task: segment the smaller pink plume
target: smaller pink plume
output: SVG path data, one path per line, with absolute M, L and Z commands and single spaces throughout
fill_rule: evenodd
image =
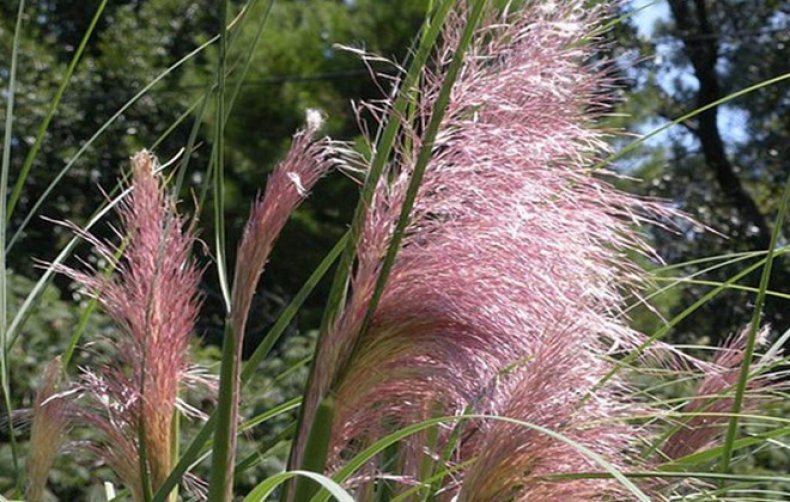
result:
M 56 456 L 65 442 L 67 433 L 71 423 L 72 415 L 69 394 L 64 383 L 64 374 L 61 361 L 59 357 L 52 360 L 45 368 L 42 380 L 33 404 L 31 434 L 28 456 L 26 462 L 27 475 L 26 500 L 30 502 L 40 502 L 43 498 L 49 472 Z
M 239 337 L 243 334 L 252 298 L 275 241 L 293 212 L 306 197 L 319 178 L 333 166 L 333 143 L 327 139 L 314 140 L 314 136 L 322 124 L 323 119 L 319 111 L 309 110 L 307 114 L 307 129 L 295 133 L 292 145 L 284 160 L 274 169 L 267 182 L 264 194 L 253 204 L 238 251 L 233 285 L 232 304 L 232 318 L 234 331 Z
M 235 460 L 235 447 L 240 387 L 240 370 L 244 335 L 251 305 L 260 278 L 276 240 L 289 218 L 322 175 L 333 166 L 334 143 L 328 139 L 315 140 L 314 136 L 322 124 L 323 119 L 319 111 L 309 110 L 307 114 L 307 128 L 295 134 L 291 147 L 283 161 L 278 164 L 268 179 L 264 193 L 253 205 L 238 250 L 231 299 L 230 319 L 236 350 L 232 373 L 231 428 L 229 435 L 231 446 L 227 451 L 225 479 L 232 479 Z M 230 500 L 232 496 L 232 483 L 225 483 L 225 499 Z
M 691 454 L 709 446 L 721 437 L 730 418 L 728 414 L 732 409 L 735 390 L 744 356 L 744 350 L 749 331 L 746 327 L 739 335 L 732 338 L 724 347 L 720 348 L 711 365 L 705 365 L 703 377 L 696 390 L 695 394 L 682 410 L 683 414 L 679 428 L 667 441 L 662 452 L 670 459 L 677 459 Z M 751 377 L 747 385 L 747 393 L 743 404 L 742 413 L 747 413 L 757 408 L 769 398 L 767 391 L 787 386 L 776 379 L 776 374 L 766 370 L 775 362 L 772 357 L 761 357 L 751 365 Z M 758 335 L 758 342 L 762 343 L 767 339 L 768 329 L 763 329 Z
M 86 236 L 100 255 L 116 265 L 116 278 L 63 269 L 95 295 L 120 329 L 110 340 L 111 362 L 97 371 L 84 370 L 80 382 L 82 393 L 80 416 L 104 433 L 104 441 L 95 448 L 123 480 L 138 500 L 141 493 L 138 437 L 143 438 L 153 490 L 164 481 L 171 469 L 171 430 L 179 389 L 189 370 L 188 343 L 200 305 L 198 290 L 201 273 L 190 256 L 195 238 L 175 209 L 173 201 L 166 195 L 162 180 L 155 171 L 157 159 L 143 150 L 132 158 L 133 172 L 130 197 L 122 203 L 118 213 L 121 221 L 119 235 L 125 242 L 121 260 L 114 259 L 118 250 L 110 243 Z

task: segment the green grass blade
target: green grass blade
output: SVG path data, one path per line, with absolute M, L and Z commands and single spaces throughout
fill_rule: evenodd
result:
M 716 264 L 697 271 L 682 278 L 675 278 L 668 284 L 657 289 L 642 297 L 624 309 L 624 313 L 627 313 L 641 305 L 646 303 L 653 298 L 657 297 L 679 285 L 701 275 L 756 257 L 761 256 L 766 254 L 766 252 L 751 252 L 741 254 Z M 670 280 L 659 275 L 683 266 L 679 264 L 669 266 L 651 271 L 652 276 L 651 280 L 657 282 L 666 282 Z M 790 251 L 790 247 L 784 247 L 776 250 L 777 255 Z M 711 257 L 689 262 L 704 263 L 715 260 Z M 736 284 L 727 284 L 719 282 L 717 285 L 724 285 L 729 289 L 736 288 Z
M 21 480 L 10 391 L 9 374 L 7 318 L 8 312 L 7 269 L 6 231 L 7 227 L 6 202 L 11 156 L 11 148 L 17 65 L 19 46 L 25 2 L 20 0 L 16 21 L 13 41 L 7 93 L 7 102 L 2 157 L 2 162 L 0 168 L 0 387 L 2 387 L 3 399 L 7 414 L 9 427 L 9 438 L 17 496 L 21 491 Z
M 217 417 L 214 434 L 214 444 L 209 482 L 208 502 L 224 502 L 232 492 L 235 440 L 233 433 L 238 415 L 238 400 L 236 383 L 238 362 L 237 337 L 227 316 L 223 338 L 219 393 L 217 405 Z M 220 38 L 218 52 L 214 147 L 213 197 L 214 212 L 215 257 L 221 294 L 224 302 L 226 314 L 231 310 L 230 290 L 228 283 L 225 252 L 224 207 L 224 179 L 225 75 L 227 40 L 226 24 L 228 5 L 227 0 L 220 0 L 219 5 Z
M 631 364 L 639 358 L 648 348 L 668 334 L 676 325 L 721 293 L 737 282 L 765 264 L 768 258 L 764 258 L 740 271 L 731 277 L 721 285 L 708 292 L 690 306 L 670 320 L 635 349 L 631 351 L 621 360 L 615 362 L 615 366 L 608 373 L 604 375 L 588 394 L 586 400 L 590 397 L 617 374 L 621 369 Z M 767 256 L 775 256 L 777 252 L 772 252 Z
M 21 194 L 34 160 L 39 151 L 48 127 L 58 108 L 63 95 L 80 60 L 90 38 L 109 0 L 102 0 L 98 7 L 85 32 L 78 47 L 67 68 L 64 77 L 51 102 L 45 118 L 39 126 L 33 145 L 26 156 L 7 205 L 6 218 L 6 223 L 9 222 L 17 202 Z
M 755 287 L 746 286 L 738 284 L 729 284 L 719 281 L 693 279 L 685 277 L 663 277 L 661 278 L 653 278 L 653 280 L 663 281 L 670 281 L 674 284 L 687 284 L 709 286 L 723 286 L 728 289 L 753 293 L 758 293 L 760 292 L 759 288 Z M 766 290 L 765 295 L 787 300 L 790 300 L 790 294 L 772 290 Z
M 19 239 L 32 218 L 37 214 L 44 202 L 54 189 L 82 156 L 93 144 L 123 113 L 137 102 L 162 80 L 220 39 L 219 35 L 211 38 L 190 52 L 156 76 L 113 114 L 80 148 L 77 152 L 58 173 L 32 207 L 6 246 L 7 253 Z M 244 10 L 226 26 L 228 31 L 237 25 L 247 11 Z
M 749 373 L 756 343 L 757 334 L 760 326 L 760 322 L 771 275 L 775 249 L 781 232 L 790 196 L 790 178 L 788 176 L 772 233 L 767 257 L 762 272 L 756 301 L 744 351 L 743 359 L 734 395 L 732 410 L 733 415 L 729 421 L 724 443 L 724 449 L 721 460 L 720 472 L 726 475 L 729 471 L 733 444 L 736 438 L 738 429 L 738 415 L 742 408 L 744 396 L 749 378 Z
M 296 470 L 294 471 L 289 471 L 274 475 L 259 484 L 245 497 L 244 502 L 263 502 L 281 484 L 295 477 L 302 477 L 310 480 L 318 484 L 328 491 L 330 495 L 340 502 L 354 502 L 354 498 L 339 485 L 331 479 L 325 476 L 314 472 Z
M 334 397 L 330 394 L 324 397 L 318 405 L 312 425 L 309 430 L 304 453 L 304 459 L 301 466 L 304 471 L 320 473 L 324 471 L 330 443 L 336 405 Z M 293 500 L 297 501 L 308 500 L 316 493 L 319 487 L 308 478 L 296 480 Z
M 36 215 L 46 199 L 85 152 L 121 115 L 147 93 L 158 83 L 170 74 L 216 41 L 218 37 L 214 37 L 201 45 L 189 53 L 155 77 L 120 108 L 83 144 L 77 152 L 58 173 L 32 207 L 7 245 L 8 252 L 20 237 L 32 218 Z
M 227 312 L 230 312 L 230 291 L 227 274 L 225 247 L 224 208 L 224 162 L 225 150 L 224 146 L 225 114 L 225 98 L 227 34 L 227 28 L 226 24 L 228 0 L 221 0 L 219 4 L 220 8 L 220 26 L 218 66 L 215 110 L 214 159 L 215 168 L 213 175 L 214 218 L 215 244 L 215 256 L 219 277 L 220 288 Z
M 610 476 L 619 481 L 637 500 L 647 502 L 651 501 L 646 494 L 627 478 L 627 474 L 620 471 L 600 455 L 581 444 L 559 433 L 535 424 L 503 416 L 479 415 L 468 415 L 464 416 L 454 416 L 438 417 L 405 427 L 378 440 L 347 462 L 332 478 L 340 484 L 348 479 L 367 462 L 393 444 L 412 435 L 443 423 L 451 423 L 461 420 L 492 420 L 512 424 L 530 429 L 570 446 L 599 466 Z M 311 502 L 327 502 L 329 495 L 325 492 L 321 492 L 313 498 Z
M 11 323 L 8 330 L 11 339 L 10 343 L 12 347 L 17 340 L 26 321 L 32 313 L 32 309 L 36 302 L 56 273 L 56 269 L 66 260 L 81 239 L 81 236 L 77 235 L 70 239 L 70 240 L 46 269 L 24 301 Z M 122 199 L 130 193 L 130 189 L 126 189 L 95 213 L 81 231 L 87 232 L 100 221 L 116 206 L 120 203 Z
M 620 159 L 637 148 L 649 139 L 677 125 L 687 121 L 709 110 L 727 103 L 738 98 L 764 88 L 784 81 L 790 79 L 790 72 L 765 80 L 742 89 L 705 105 L 697 108 L 685 114 L 680 117 L 654 129 L 648 133 L 633 141 L 595 165 L 592 169 L 597 170 Z
M 721 457 L 724 450 L 724 444 L 687 455 L 660 466 L 661 470 L 685 472 L 689 470 L 689 466 L 702 464 L 712 462 Z M 742 448 L 764 444 L 766 440 L 774 438 L 785 437 L 790 437 L 790 427 L 782 427 L 752 436 L 739 438 L 732 443 L 732 451 Z
M 392 237 L 360 332 L 355 335 L 350 354 L 340 364 L 340 368 L 333 377 L 333 388 L 343 379 L 358 347 L 358 343 L 368 328 L 382 293 L 401 243 L 405 229 L 408 223 L 425 170 L 433 152 L 433 146 L 445 113 L 450 101 L 451 92 L 464 61 L 466 50 L 470 46 L 474 34 L 482 19 L 487 0 L 476 0 L 472 6 L 466 24 L 451 61 L 432 111 L 431 116 L 401 210 L 400 216 Z M 322 472 L 326 461 L 330 436 L 328 432 L 324 434 L 312 434 L 316 428 L 330 432 L 332 415 L 322 416 L 320 424 L 318 413 L 313 421 L 305 447 L 305 461 L 300 468 Z M 306 480 L 298 479 L 295 490 L 296 495 L 311 493 L 305 488 Z M 428 31 L 440 25 L 434 23 Z M 325 395 L 322 400 L 330 397 Z
M 397 135 L 401 127 L 400 118 L 404 116 L 410 103 L 415 99 L 415 87 L 424 66 L 427 62 L 432 49 L 441 32 L 441 28 L 455 0 L 444 0 L 436 9 L 430 21 L 430 27 L 423 32 L 417 49 L 401 85 L 391 111 L 381 133 L 368 171 L 352 219 L 349 237 L 334 276 L 320 326 L 317 352 L 322 344 L 328 329 L 335 319 L 344 301 L 350 271 L 365 218 L 376 188 L 393 151 Z M 306 389 L 310 388 L 315 377 L 315 361 L 309 373 Z M 289 466 L 295 454 L 295 448 L 299 447 L 298 441 L 294 441 L 290 454 Z M 298 419 L 298 429 L 301 429 L 304 413 L 303 408 Z
M 222 352 L 222 361 L 220 369 L 220 385 L 217 403 L 211 469 L 209 476 L 209 483 L 208 502 L 223 502 L 229 499 L 229 491 L 232 491 L 232 467 L 235 457 L 234 453 L 235 439 L 232 435 L 233 420 L 237 419 L 237 402 L 234 395 L 235 366 L 232 361 L 236 358 L 236 337 L 230 322 L 226 321 Z

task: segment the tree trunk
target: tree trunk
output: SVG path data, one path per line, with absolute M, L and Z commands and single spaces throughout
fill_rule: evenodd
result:
M 736 174 L 734 167 L 727 156 L 717 122 L 718 106 L 699 114 L 695 134 L 701 145 L 706 164 L 712 171 L 719 186 L 729 203 L 733 205 L 742 217 L 746 235 L 758 249 L 767 249 L 770 241 L 770 229 L 763 214 Z M 711 27 L 705 0 L 668 0 L 680 36 L 691 60 L 699 86 L 696 103 L 699 108 L 722 98 L 716 68 L 718 56 L 717 35 Z M 692 14 L 690 7 L 694 5 Z

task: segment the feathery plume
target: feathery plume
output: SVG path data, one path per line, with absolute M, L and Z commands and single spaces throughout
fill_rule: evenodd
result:
M 240 338 L 243 334 L 253 295 L 275 241 L 292 213 L 306 197 L 319 178 L 331 168 L 333 149 L 328 139 L 315 140 L 314 136 L 322 125 L 323 118 L 318 110 L 308 110 L 307 115 L 307 128 L 296 133 L 289 151 L 285 158 L 274 170 L 268 179 L 264 193 L 253 205 L 238 249 L 232 296 L 232 320 L 234 331 Z
M 732 410 L 734 389 L 739 377 L 740 367 L 743 362 L 745 346 L 749 331 L 748 326 L 718 350 L 712 362 L 703 369 L 703 378 L 696 390 L 695 394 L 682 410 L 684 416 L 680 417 L 680 425 L 677 431 L 669 437 L 662 452 L 670 459 L 677 459 L 696 452 L 708 446 L 720 437 L 729 419 L 728 413 Z M 753 375 L 747 383 L 747 392 L 741 412 L 746 413 L 756 408 L 768 398 L 764 391 L 788 386 L 775 380 L 771 371 L 765 371 L 775 360 L 771 358 L 761 357 L 751 366 Z M 764 328 L 757 336 L 758 343 L 763 344 L 767 339 L 768 329 Z
M 251 304 L 260 278 L 276 239 L 292 213 L 306 197 L 318 179 L 333 166 L 334 144 L 328 139 L 315 140 L 314 136 L 322 125 L 323 117 L 318 110 L 307 110 L 307 128 L 295 134 L 291 147 L 284 160 L 278 164 L 268 179 L 264 193 L 253 205 L 238 250 L 232 291 L 230 320 L 235 349 L 232 365 L 230 389 L 230 431 L 219 431 L 227 437 L 230 445 L 225 454 L 219 452 L 214 455 L 224 455 L 224 480 L 232 480 L 235 456 L 240 386 L 240 373 L 244 334 Z M 224 501 L 232 498 L 232 482 L 224 482 Z
M 43 498 L 49 473 L 55 458 L 66 440 L 66 435 L 71 423 L 71 407 L 63 380 L 64 376 L 61 360 L 57 357 L 48 363 L 44 371 L 42 381 L 35 398 L 32 411 L 32 420 L 29 453 L 26 463 L 27 476 L 26 499 L 30 502 L 40 502 Z
M 105 434 L 104 441 L 95 448 L 122 479 L 138 501 L 142 495 L 139 437 L 143 440 L 151 483 L 154 490 L 164 482 L 171 469 L 171 427 L 178 400 L 179 387 L 189 369 L 188 344 L 200 305 L 198 290 L 201 273 L 190 256 L 196 238 L 176 211 L 173 203 L 166 195 L 160 177 L 155 173 L 156 159 L 145 150 L 132 157 L 132 192 L 118 210 L 122 226 L 118 235 L 128 240 L 120 261 L 115 260 L 116 249 L 109 243 L 87 236 L 99 255 L 116 264 L 117 279 L 107 279 L 97 274 L 90 274 L 68 269 L 62 269 L 97 297 L 104 309 L 117 323 L 119 331 L 112 339 L 112 361 L 97 372 L 84 371 L 79 383 L 83 394 L 80 416 Z
M 556 428 L 616 465 L 626 465 L 629 442 L 638 437 L 637 429 L 625 424 L 624 384 L 617 377 L 588 397 L 611 366 L 605 359 L 611 347 L 632 348 L 641 337 L 626 326 L 620 314 L 624 293 L 642 282 L 640 271 L 624 254 L 630 251 L 652 254 L 631 225 L 667 214 L 660 206 L 619 192 L 593 171 L 601 154 L 606 153 L 605 132 L 595 128 L 594 119 L 609 105 L 602 89 L 611 83 L 604 66 L 588 63 L 594 47 L 579 43 L 601 23 L 603 8 L 588 8 L 582 0 L 545 3 L 529 2 L 517 13 L 492 14 L 474 41 L 458 77 L 397 258 L 372 321 L 334 391 L 337 404 L 330 463 L 337 468 L 346 453 L 404 425 L 442 414 L 459 415 L 472 406 L 476 412 L 504 415 Z M 377 190 L 360 239 L 350 298 L 343 312 L 320 345 L 314 381 L 306 396 L 306 424 L 347 358 L 359 333 L 414 164 L 422 136 L 465 22 L 462 9 L 449 20 L 434 65 L 424 71 L 415 124 L 404 124 L 401 146 L 389 177 Z M 565 472 L 590 465 L 578 452 L 530 432 L 519 434 L 503 431 L 509 428 L 481 422 L 455 447 L 453 458 L 459 461 L 480 457 L 475 468 L 457 473 L 458 481 L 469 475 L 469 487 L 459 491 L 462 481 L 443 488 L 448 500 L 459 493 L 468 500 L 502 500 L 500 489 L 519 487 L 515 498 L 556 498 L 576 488 L 598 501 L 617 491 L 610 481 L 580 481 L 567 484 L 534 482 L 530 476 Z M 416 435 L 399 447 L 402 475 L 417 480 L 427 452 L 424 443 Z M 529 361 L 518 377 L 489 388 L 502 369 L 518 361 Z M 485 481 L 499 461 L 512 463 L 500 485 L 495 490 Z M 451 432 L 446 428 L 440 432 L 436 452 L 445 448 Z M 516 455 L 500 456 L 504 448 L 516 449 Z M 377 105 L 368 104 L 376 116 L 383 115 Z M 596 428 L 580 425 L 597 420 Z

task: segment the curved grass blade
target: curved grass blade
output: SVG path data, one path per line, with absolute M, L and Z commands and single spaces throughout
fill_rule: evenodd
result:
M 37 214 L 44 202 L 54 189 L 93 143 L 128 109 L 138 101 L 163 79 L 220 39 L 218 35 L 211 38 L 184 56 L 155 77 L 122 106 L 86 141 L 49 184 L 25 217 L 20 225 L 6 246 L 6 253 L 10 250 L 20 237 L 32 218 Z M 228 25 L 227 29 L 233 28 L 242 19 L 246 10 L 242 10 Z
M 331 479 L 323 475 L 313 472 L 307 471 L 295 470 L 277 474 L 265 480 L 258 485 L 245 497 L 244 502 L 263 502 L 281 484 L 295 477 L 302 477 L 310 480 L 316 483 L 328 491 L 330 495 L 340 502 L 355 502 L 351 495 Z
M 0 169 L 0 387 L 2 387 L 3 399 L 7 414 L 9 427 L 9 438 L 14 476 L 17 496 L 21 491 L 21 481 L 13 415 L 13 409 L 10 396 L 8 349 L 9 351 L 7 324 L 8 297 L 7 292 L 7 264 L 6 233 L 7 227 L 6 202 L 11 156 L 11 147 L 16 81 L 17 63 L 25 1 L 20 0 L 17 15 L 12 45 L 11 61 L 8 79 L 7 100 L 2 157 Z
M 10 221 L 13 212 L 23 189 L 33 162 L 40 148 L 49 125 L 56 112 L 66 88 L 70 82 L 75 69 L 80 60 L 90 38 L 109 0 L 102 0 L 88 26 L 78 47 L 67 68 L 62 81 L 54 96 L 44 119 L 39 126 L 33 145 L 26 156 L 8 201 L 6 213 L 6 224 Z
M 732 411 L 733 415 L 729 421 L 724 443 L 724 447 L 720 467 L 720 473 L 725 474 L 729 473 L 733 442 L 736 438 L 738 429 L 738 415 L 742 408 L 744 396 L 749 377 L 750 367 L 755 349 L 757 334 L 759 330 L 762 312 L 770 280 L 775 250 L 787 210 L 788 200 L 790 196 L 790 178 L 788 176 L 772 233 L 767 257 L 763 268 L 751 323 L 748 334 L 742 362 L 733 400 Z
M 600 466 L 611 476 L 618 481 L 640 502 L 649 502 L 650 498 L 627 478 L 627 474 L 623 473 L 597 453 L 557 432 L 538 425 L 508 417 L 476 414 L 476 415 L 438 417 L 405 427 L 378 440 L 346 463 L 332 478 L 340 484 L 348 479 L 367 462 L 388 447 L 409 436 L 443 423 L 450 423 L 462 420 L 493 420 L 512 424 L 527 428 L 548 436 L 575 449 L 594 463 Z M 329 494 L 322 492 L 313 497 L 312 502 L 327 502 Z

